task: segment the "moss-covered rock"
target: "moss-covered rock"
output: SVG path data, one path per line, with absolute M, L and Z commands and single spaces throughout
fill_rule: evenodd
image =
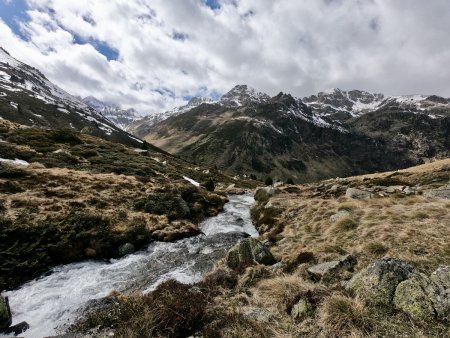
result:
M 427 320 L 433 319 L 435 316 L 434 308 L 429 293 L 431 286 L 430 280 L 426 275 L 419 273 L 413 277 L 400 283 L 395 290 L 394 302 L 395 306 L 412 317 Z
M 292 307 L 291 314 L 292 318 L 301 320 L 303 319 L 313 312 L 313 306 L 311 305 L 307 299 L 301 299 Z
M 426 320 L 437 319 L 449 321 L 450 312 L 450 266 L 446 266 L 438 269 L 429 277 L 421 273 L 416 273 L 409 279 L 400 283 L 395 292 L 394 302 L 395 306 L 412 317 L 412 318 Z
M 226 262 L 227 266 L 233 269 L 236 269 L 240 267 L 245 266 L 251 265 L 256 263 L 258 264 L 271 265 L 276 263 L 276 260 L 273 256 L 268 248 L 264 244 L 257 240 L 253 238 L 245 238 L 235 245 L 228 253 L 226 258 Z
M 397 259 L 391 258 L 386 258 L 374 262 L 359 272 L 351 279 L 347 285 L 347 289 L 353 290 L 356 294 L 362 298 L 366 303 L 378 306 L 390 306 L 392 303 L 396 289 L 399 283 L 409 278 L 411 273 L 413 272 L 413 267 L 407 263 Z
M 438 318 L 442 319 L 450 323 L 450 266 L 445 266 L 439 268 L 431 274 L 430 279 L 434 287 L 434 299 L 433 297 L 434 307 Z

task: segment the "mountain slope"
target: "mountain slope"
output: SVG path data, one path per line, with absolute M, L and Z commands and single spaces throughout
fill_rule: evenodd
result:
M 128 125 L 135 121 L 142 119 L 143 115 L 132 108 L 126 110 L 121 108 L 117 105 L 103 102 L 91 96 L 82 99 L 82 102 L 88 106 L 94 109 L 101 114 L 115 125 L 124 131 Z
M 25 125 L 55 128 L 67 128 L 127 144 L 134 145 L 140 145 L 141 141 L 121 130 L 110 121 L 92 108 L 88 106 L 79 99 L 69 94 L 49 81 L 40 71 L 17 60 L 0 47 L 0 117 L 12 121 Z
M 218 101 L 201 105 L 182 114 L 168 119 L 148 128 L 148 133 L 139 135 L 164 150 L 203 164 L 215 165 L 222 169 L 237 173 L 253 174 L 261 178 L 269 175 L 282 180 L 290 178 L 297 182 L 302 182 L 337 176 L 345 176 L 367 172 L 397 169 L 420 163 L 430 158 L 450 156 L 449 137 L 450 132 L 447 111 L 448 104 L 438 102 L 432 106 L 434 110 L 413 108 L 411 104 L 400 99 L 386 98 L 380 94 L 371 94 L 355 91 L 349 94 L 339 91 L 340 99 L 322 98 L 320 102 L 310 99 L 309 105 L 297 98 L 282 93 L 272 98 L 243 86 L 237 86 Z M 430 100 L 419 100 L 422 108 Z
M 193 97 L 187 104 L 162 113 L 155 113 L 148 115 L 141 119 L 134 121 L 127 126 L 125 130 L 139 137 L 147 134 L 153 126 L 162 121 L 170 117 L 179 115 L 192 109 L 204 103 L 212 103 L 213 101 L 209 99 L 201 97 Z

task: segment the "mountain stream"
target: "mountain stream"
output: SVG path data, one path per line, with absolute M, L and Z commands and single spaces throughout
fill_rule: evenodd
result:
M 73 321 L 86 302 L 107 296 L 113 289 L 124 293 L 139 292 L 149 292 L 166 279 L 174 279 L 186 283 L 193 283 L 199 281 L 205 273 L 209 271 L 217 260 L 225 256 L 226 252 L 240 239 L 248 235 L 259 236 L 251 221 L 249 209 L 254 200 L 251 195 L 237 195 L 228 197 L 230 201 L 226 204 L 223 212 L 216 216 L 205 220 L 200 227 L 204 234 L 170 243 L 160 242 L 153 242 L 145 249 L 119 259 L 112 259 L 108 261 L 86 261 L 54 267 L 49 274 L 28 282 L 17 289 L 4 293 L 9 299 L 14 325 L 25 320 L 31 328 L 19 336 L 23 337 L 38 338 L 57 334 Z

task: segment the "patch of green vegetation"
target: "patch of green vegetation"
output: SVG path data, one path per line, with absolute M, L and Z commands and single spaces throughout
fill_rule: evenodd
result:
M 180 219 L 188 219 L 198 223 L 206 217 L 213 216 L 222 209 L 226 200 L 220 196 L 206 191 L 206 190 L 190 185 L 184 185 L 182 186 L 150 194 L 148 196 L 137 199 L 134 204 L 135 210 L 139 210 L 158 215 L 167 215 L 170 221 Z
M 0 289 L 11 289 L 20 283 L 37 275 L 53 265 L 68 263 L 86 258 L 85 250 L 89 248 L 94 257 L 101 258 L 113 257 L 117 255 L 116 249 L 122 244 L 129 242 L 139 247 L 149 242 L 151 237 L 145 223 L 132 221 L 123 233 L 117 233 L 112 230 L 110 219 L 96 214 L 80 212 L 75 209 L 70 213 L 58 216 L 49 217 L 34 224 L 30 217 L 18 217 L 15 221 L 5 218 L 0 218 L 0 252 L 2 252 L 2 259 L 0 263 Z M 27 216 L 29 216 L 31 210 L 27 209 Z

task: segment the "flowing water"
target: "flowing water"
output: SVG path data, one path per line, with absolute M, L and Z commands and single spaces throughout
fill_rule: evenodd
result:
M 230 202 L 226 204 L 224 212 L 203 222 L 200 227 L 205 234 L 171 243 L 155 242 L 149 245 L 146 249 L 119 259 L 113 259 L 107 262 L 89 261 L 69 264 L 56 267 L 48 275 L 26 283 L 18 289 L 4 294 L 9 297 L 14 324 L 24 321 L 30 323 L 30 329 L 19 336 L 34 338 L 54 335 L 73 321 L 77 313 L 88 301 L 105 297 L 114 289 L 125 293 L 138 291 L 149 292 L 165 280 L 173 278 L 186 283 L 192 283 L 200 280 L 203 275 L 212 268 L 214 262 L 224 256 L 229 248 L 246 235 L 257 236 L 257 232 L 251 223 L 249 209 L 254 200 L 251 195 L 230 196 Z

